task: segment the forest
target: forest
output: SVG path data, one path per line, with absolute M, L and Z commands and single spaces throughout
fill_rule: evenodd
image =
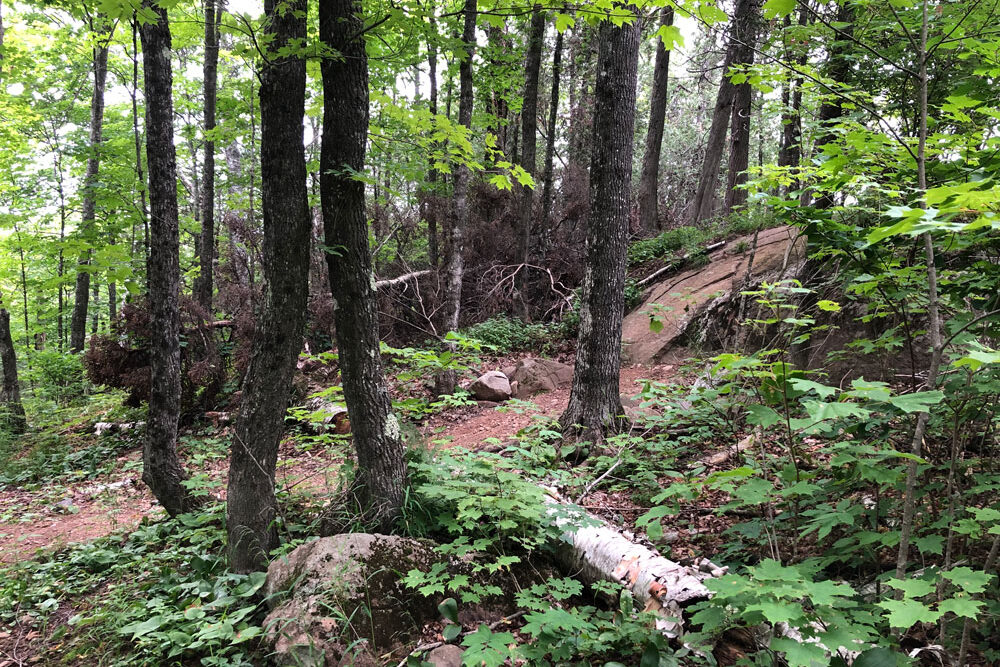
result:
M 6 0 L 0 17 L 0 666 L 482 666 L 519 665 L 861 667 L 1000 665 L 1000 45 L 1000 0 Z

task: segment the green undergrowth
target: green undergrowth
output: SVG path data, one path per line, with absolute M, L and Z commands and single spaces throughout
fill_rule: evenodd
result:
M 696 266 L 698 261 L 705 261 L 704 248 L 714 242 L 728 239 L 734 236 L 751 234 L 756 231 L 770 228 L 784 223 L 755 211 L 749 212 L 735 212 L 731 217 L 711 220 L 697 226 L 686 225 L 673 228 L 662 232 L 656 236 L 632 242 L 628 249 L 628 267 L 639 266 L 651 261 L 676 258 L 681 267 L 680 257 L 687 254 L 689 258 L 682 263 L 688 266 Z
M 256 594 L 264 581 L 264 574 L 238 575 L 228 572 L 221 557 L 224 545 L 224 504 L 215 504 L 176 519 L 144 524 L 129 535 L 115 535 L 65 549 L 6 569 L 0 577 L 0 621 L 22 631 L 27 626 L 50 637 L 46 643 L 47 664 L 150 665 L 189 664 L 196 656 L 202 665 L 231 666 L 259 664 L 253 659 L 262 611 Z

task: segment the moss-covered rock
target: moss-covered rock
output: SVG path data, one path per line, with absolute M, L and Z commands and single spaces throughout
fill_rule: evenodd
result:
M 429 541 L 392 536 L 360 533 L 336 535 L 304 544 L 270 565 L 265 586 L 270 612 L 264 624 L 278 664 L 312 666 L 347 664 L 366 664 L 362 654 L 381 655 L 419 630 L 425 623 L 438 617 L 437 601 L 404 586 L 401 580 L 410 569 L 427 570 L 444 559 Z

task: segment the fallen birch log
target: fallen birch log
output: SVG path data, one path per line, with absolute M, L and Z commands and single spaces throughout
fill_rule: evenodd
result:
M 671 270 L 679 268 L 688 260 L 696 254 L 709 253 L 726 245 L 726 241 L 721 241 L 709 245 L 702 249 L 694 253 L 689 252 L 685 254 L 677 260 L 668 264 L 646 277 L 637 282 L 636 285 L 640 287 L 645 285 Z
M 431 270 L 421 270 L 401 275 L 395 278 L 379 280 L 375 282 L 376 289 L 380 289 L 390 287 L 416 279 L 431 273 Z
M 734 447 L 730 447 L 697 460 L 692 467 L 711 467 L 724 464 L 732 458 L 752 447 L 755 441 L 754 435 L 751 434 L 739 441 Z
M 566 531 L 561 535 L 566 545 L 556 550 L 557 556 L 567 570 L 589 582 L 605 580 L 623 585 L 643 607 L 659 616 L 657 628 L 669 636 L 678 638 L 683 632 L 682 606 L 690 602 L 709 598 L 712 594 L 703 582 L 707 579 L 723 575 L 727 570 L 706 559 L 700 559 L 692 566 L 685 566 L 663 557 L 657 552 L 630 539 L 615 527 L 564 501 L 554 490 L 545 489 L 545 501 L 551 505 L 550 513 L 557 516 L 556 525 Z

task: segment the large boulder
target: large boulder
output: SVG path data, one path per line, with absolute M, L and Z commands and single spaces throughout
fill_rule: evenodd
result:
M 519 363 L 512 373 L 511 380 L 518 384 L 514 395 L 518 398 L 526 398 L 542 392 L 552 391 L 568 387 L 572 384 L 574 370 L 573 366 L 548 359 L 532 358 L 526 358 Z
M 486 372 L 470 385 L 469 391 L 477 401 L 486 401 L 498 403 L 508 400 L 512 395 L 511 384 L 507 376 L 502 372 L 493 370 Z
M 642 305 L 626 316 L 623 323 L 623 342 L 625 362 L 635 364 L 647 364 L 659 362 L 673 348 L 686 344 L 691 336 L 691 329 L 704 314 L 712 315 L 724 305 L 732 301 L 744 287 L 754 287 L 764 280 L 772 281 L 795 276 L 804 258 L 805 241 L 792 227 L 779 227 L 758 232 L 755 252 L 753 235 L 730 241 L 722 248 L 710 254 L 708 263 L 703 266 L 664 278 L 645 291 Z M 649 326 L 654 318 L 661 324 L 654 330 Z
M 315 667 L 343 664 L 378 664 L 373 656 L 383 654 L 396 643 L 404 641 L 426 623 L 439 617 L 435 600 L 423 596 L 402 584 L 401 579 L 411 568 L 426 571 L 443 559 L 430 542 L 395 536 L 357 533 L 337 535 L 306 543 L 272 564 L 268 570 L 265 590 L 271 610 L 264 625 L 276 664 Z

